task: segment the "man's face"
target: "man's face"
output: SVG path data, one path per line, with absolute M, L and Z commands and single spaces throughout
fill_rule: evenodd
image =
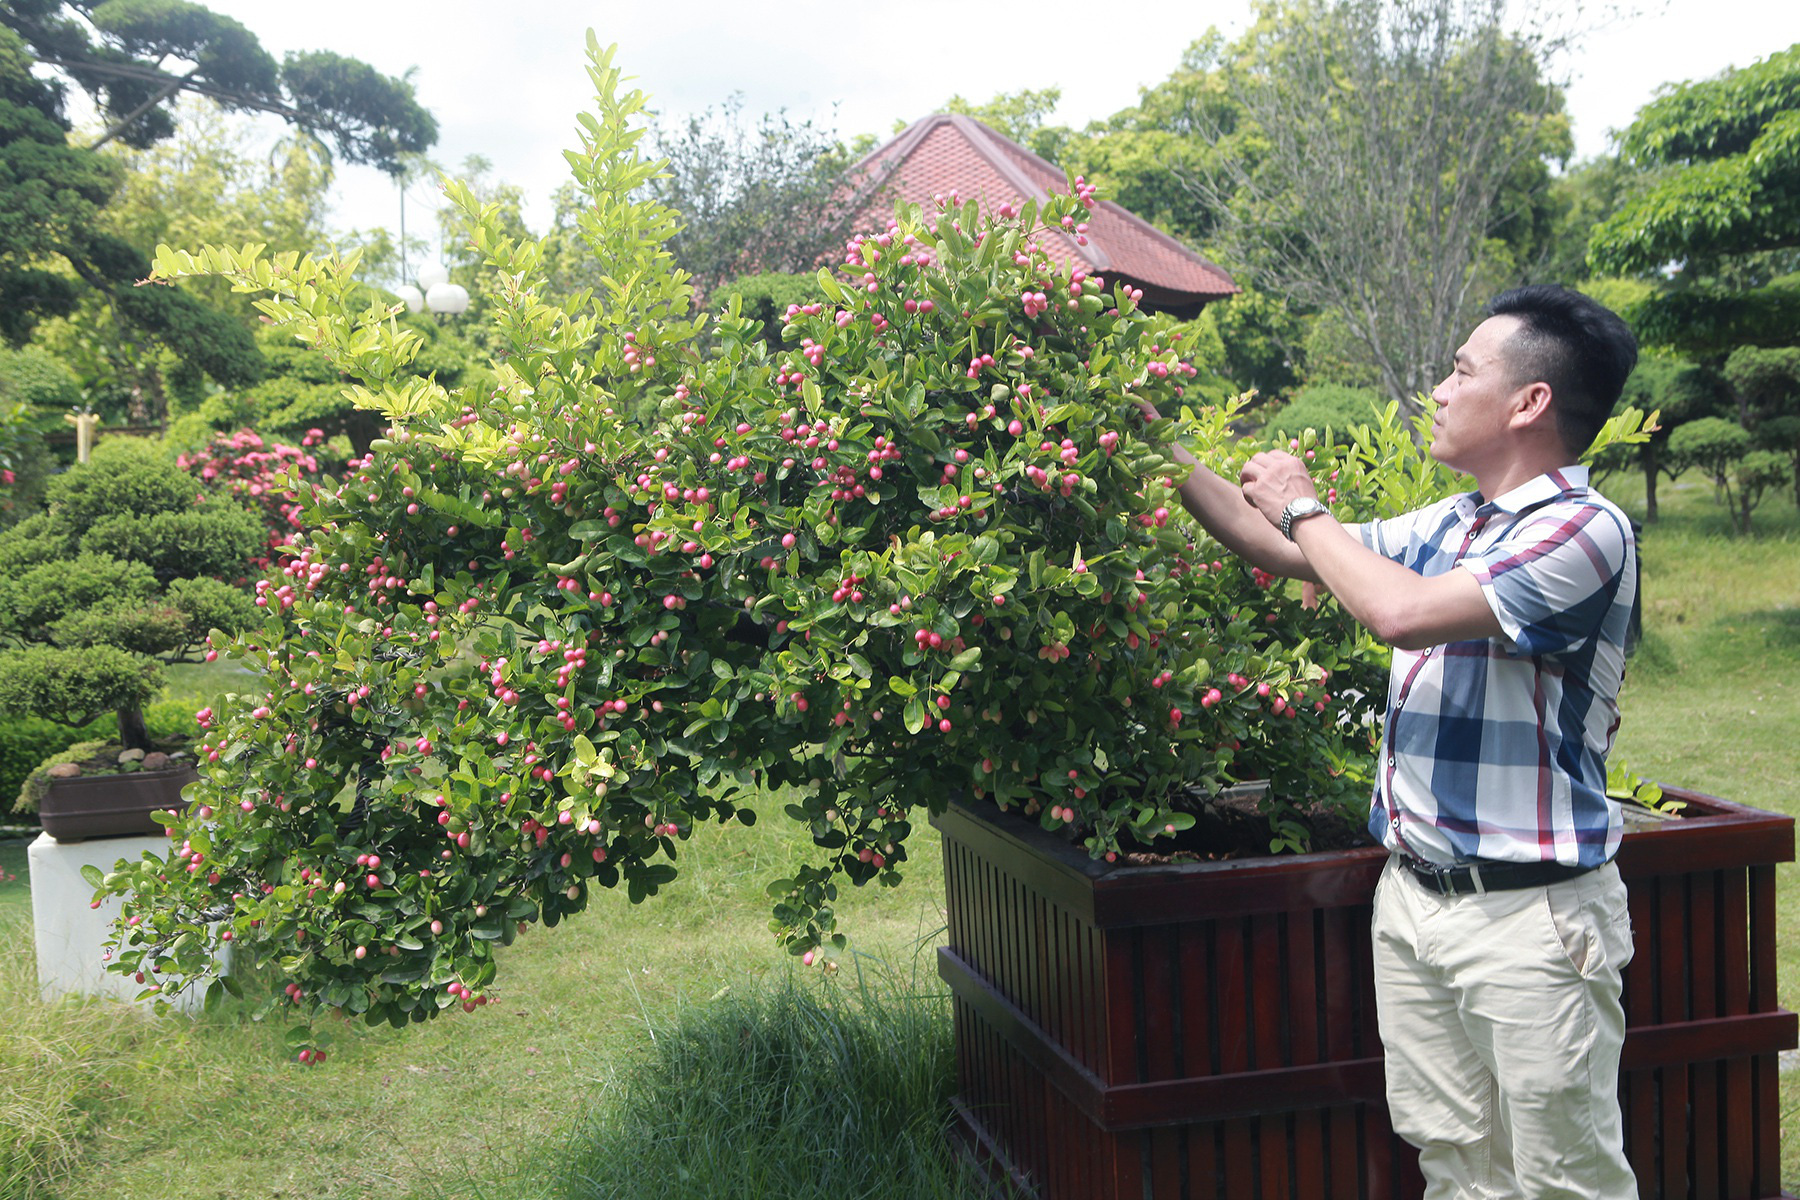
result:
M 1439 461 L 1464 473 L 1476 474 L 1485 459 L 1504 443 L 1511 413 L 1510 398 L 1520 390 L 1502 351 L 1522 322 L 1514 316 L 1492 316 L 1477 327 L 1455 354 L 1452 372 L 1431 393 L 1439 405 L 1434 420 L 1430 453 Z

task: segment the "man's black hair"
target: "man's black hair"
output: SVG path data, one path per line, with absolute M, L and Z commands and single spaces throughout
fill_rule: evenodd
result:
M 1573 457 L 1585 451 L 1609 417 L 1637 360 L 1637 341 L 1620 316 L 1584 294 L 1558 286 L 1536 285 L 1509 290 L 1495 297 L 1487 307 L 1488 316 L 1512 316 L 1522 323 L 1502 350 L 1516 386 L 1541 381 L 1550 386 L 1557 431 Z

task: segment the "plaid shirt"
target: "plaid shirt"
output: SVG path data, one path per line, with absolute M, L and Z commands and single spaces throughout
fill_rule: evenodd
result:
M 1394 650 L 1387 710 L 1369 831 L 1386 846 L 1438 864 L 1472 859 L 1598 865 L 1615 855 L 1622 833 L 1622 812 L 1605 796 L 1606 757 L 1617 729 L 1626 632 L 1636 588 L 1636 551 L 1629 522 L 1615 506 L 1589 488 L 1586 467 L 1569 467 L 1537 477 L 1488 503 L 1477 493 L 1462 494 L 1402 517 L 1351 527 L 1371 549 L 1427 577 L 1461 567 L 1474 575 L 1505 634 L 1501 638 L 1445 644 L 1419 652 Z

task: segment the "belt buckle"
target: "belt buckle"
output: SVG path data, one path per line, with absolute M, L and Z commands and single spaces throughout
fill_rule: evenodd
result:
M 1481 877 L 1481 868 L 1479 863 L 1473 861 L 1468 864 L 1467 869 L 1472 886 L 1471 895 L 1485 895 L 1487 890 Z

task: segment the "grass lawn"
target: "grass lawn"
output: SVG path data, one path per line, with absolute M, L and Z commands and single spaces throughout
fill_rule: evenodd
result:
M 776 984 L 792 971 L 803 988 L 855 990 L 859 965 L 889 992 L 940 992 L 931 955 L 942 930 L 940 854 L 929 830 L 919 836 L 915 868 L 901 889 L 854 891 L 839 907 L 861 953 L 834 976 L 804 968 L 772 944 L 763 889 L 803 846 L 782 824 L 768 820 L 751 829 L 707 827 L 683 848 L 681 879 L 652 901 L 633 907 L 622 894 L 599 894 L 583 917 L 548 930 L 536 927 L 503 957 L 500 1004 L 400 1031 L 342 1024 L 327 1063 L 304 1069 L 285 1059 L 279 1026 L 249 1023 L 225 1013 L 196 1020 L 127 1019 L 105 1032 L 126 1054 L 100 1054 L 90 1068 L 70 1067 L 77 1105 L 94 1113 L 80 1161 L 53 1194 L 61 1200 L 168 1200 L 172 1197 L 521 1197 L 543 1195 L 540 1176 L 567 1156 L 571 1129 L 612 1084 L 614 1068 L 647 1049 L 651 1021 L 661 1024 L 678 1005 Z M 24 1031 L 0 1032 L 0 1076 L 28 1063 L 65 1062 L 92 1054 L 91 1035 L 60 1036 L 87 1009 L 118 1010 L 118 1005 L 37 1006 L 23 972 L 0 975 L 0 1011 L 33 1010 Z M 0 958 L 29 961 L 30 935 L 21 882 L 0 886 Z
M 935 836 L 922 830 L 902 888 L 848 893 L 839 909 L 860 953 L 835 976 L 802 968 L 771 945 L 763 889 L 799 851 L 800 839 L 775 820 L 752 829 L 707 827 L 683 848 L 681 880 L 644 906 L 631 906 L 623 895 L 599 895 L 583 917 L 552 930 L 534 929 L 504 956 L 499 1005 L 402 1031 L 343 1026 L 326 1065 L 301 1069 L 281 1053 L 282 1029 L 223 1013 L 193 1021 L 139 1018 L 117 1005 L 36 1003 L 21 843 L 0 843 L 0 868 L 21 876 L 0 893 L 0 1135 L 26 1104 L 67 1141 L 72 1152 L 54 1192 L 10 1190 L 0 1161 L 0 1200 L 47 1194 L 62 1200 L 166 1200 L 171 1197 L 477 1197 L 536 1200 L 574 1153 L 574 1132 L 596 1106 L 619 1101 L 618 1068 L 641 1060 L 674 1011 L 778 987 L 790 975 L 811 995 L 853 990 L 859 964 L 886 995 L 925 994 L 942 1009 L 930 951 L 942 937 L 942 877 Z M 1639 774 L 1800 816 L 1794 744 L 1800 723 L 1800 521 L 1789 497 L 1768 500 L 1748 541 L 1726 538 L 1724 517 L 1703 485 L 1665 490 L 1664 519 L 1644 536 L 1646 641 L 1628 679 L 1618 751 Z M 1800 873 L 1781 868 L 1781 993 L 1784 1006 L 1800 1010 Z M 1783 1079 L 1785 1182 L 1800 1187 L 1800 1071 Z M 622 1156 L 611 1171 L 666 1180 L 665 1196 L 680 1197 L 683 1165 L 649 1154 Z M 1608 487 L 1629 506 L 1638 489 L 1620 477 Z

